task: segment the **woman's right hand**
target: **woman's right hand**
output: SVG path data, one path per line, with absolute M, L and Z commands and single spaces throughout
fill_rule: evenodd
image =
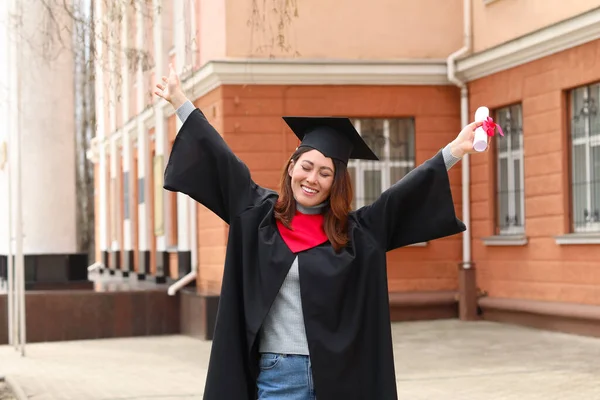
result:
M 172 65 L 173 64 L 169 64 L 169 77 L 162 76 L 162 83 L 157 83 L 156 86 L 155 94 L 169 102 L 176 109 L 178 108 L 187 101 L 187 99 L 184 94 L 181 87 L 179 78 Z

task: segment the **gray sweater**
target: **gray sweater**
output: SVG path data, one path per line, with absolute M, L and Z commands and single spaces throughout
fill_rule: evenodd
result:
M 266 353 L 309 355 L 304 323 L 300 292 L 298 256 L 296 256 L 275 300 L 264 322 L 259 335 L 259 352 Z M 195 108 L 189 100 L 176 110 L 178 116 L 183 124 Z M 448 145 L 442 151 L 447 171 L 461 159 L 453 156 Z M 307 214 L 319 213 L 324 205 L 308 208 L 297 205 L 298 211 Z

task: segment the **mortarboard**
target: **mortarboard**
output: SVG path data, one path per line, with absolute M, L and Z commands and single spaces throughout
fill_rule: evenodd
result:
M 369 147 L 357 131 L 349 119 L 344 117 L 282 117 L 302 143 L 298 147 L 309 147 L 317 150 L 327 157 L 338 159 L 345 164 L 351 159 L 378 160 L 378 158 Z

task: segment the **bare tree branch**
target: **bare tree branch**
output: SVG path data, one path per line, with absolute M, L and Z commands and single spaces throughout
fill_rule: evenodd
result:
M 154 10 L 152 0 L 28 0 L 41 4 L 43 11 L 42 22 L 38 25 L 44 39 L 41 44 L 27 37 L 21 38 L 21 43 L 25 43 L 38 58 L 50 64 L 66 51 L 72 52 L 74 58 L 76 140 L 78 208 L 77 212 L 79 249 L 94 259 L 94 174 L 93 163 L 85 157 L 96 129 L 96 68 L 100 68 L 104 74 L 104 82 L 115 96 L 105 96 L 114 111 L 126 99 L 122 98 L 121 89 L 125 73 L 135 77 L 135 72 L 142 71 L 145 80 L 149 79 L 149 73 L 156 63 L 146 42 L 140 47 L 126 32 L 127 42 L 122 41 L 122 30 L 125 22 L 137 24 L 137 19 L 130 16 L 141 16 L 144 26 L 151 26 L 155 14 L 162 15 L 162 9 Z M 298 0 L 248 0 L 252 8 L 247 24 L 250 29 L 250 55 L 274 57 L 279 54 L 299 55 L 294 45 L 293 22 L 298 16 Z M 198 44 L 186 34 L 185 50 L 194 50 Z M 95 15 L 97 2 L 102 2 L 103 16 Z M 150 106 L 153 94 L 150 89 L 145 100 L 145 106 Z M 22 25 L 22 21 L 13 16 L 12 23 Z M 102 46 L 102 55 L 98 53 L 97 45 Z
M 293 32 L 292 30 L 293 20 L 299 16 L 298 5 L 298 0 L 251 0 L 251 9 L 250 16 L 246 24 L 251 28 L 250 36 L 251 55 L 267 56 L 271 58 L 276 57 L 277 53 L 291 54 L 296 57 L 300 55 L 291 43 L 293 39 Z
M 95 67 L 100 66 L 104 72 L 105 82 L 116 94 L 116 103 L 130 100 L 122 98 L 120 91 L 125 73 L 134 74 L 139 68 L 144 72 L 151 70 L 154 65 L 150 50 L 146 48 L 138 48 L 135 43 L 122 43 L 121 37 L 124 18 L 139 13 L 145 24 L 151 24 L 154 11 L 147 0 L 31 0 L 41 9 L 40 22 L 35 28 L 35 34 L 28 36 L 24 34 L 20 40 L 37 59 L 50 65 L 64 52 L 71 52 L 74 62 L 75 112 L 76 133 L 75 138 L 76 152 L 77 232 L 79 250 L 88 254 L 90 259 L 95 259 L 94 165 L 85 155 L 96 132 L 96 98 L 95 94 L 96 74 Z M 106 13 L 100 19 L 95 13 L 95 5 L 100 1 Z M 22 26 L 24 22 L 13 15 L 10 22 L 16 26 Z M 103 46 L 102 58 L 97 50 L 97 43 Z M 126 69 L 121 68 L 124 62 L 128 65 Z M 27 30 L 19 29 L 11 32 L 22 32 Z M 107 96 L 108 101 L 115 100 Z M 120 104 L 114 104 L 115 110 Z

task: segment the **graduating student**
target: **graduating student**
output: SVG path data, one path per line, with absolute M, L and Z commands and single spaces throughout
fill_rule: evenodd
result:
M 253 182 L 249 169 L 232 151 L 199 109 L 195 108 L 182 92 L 179 79 L 171 67 L 170 76 L 157 85 L 156 94 L 172 104 L 183 124 L 175 140 L 164 175 L 164 189 L 185 193 L 217 214 L 230 227 L 218 313 L 204 395 L 209 400 L 295 399 L 300 400 L 378 400 L 397 399 L 386 269 L 386 252 L 413 243 L 428 241 L 462 232 L 466 227 L 455 215 L 447 171 L 463 155 L 472 151 L 475 123 L 466 126 L 451 143 L 387 190 L 371 205 L 351 211 L 352 189 L 347 167 L 348 159 L 377 159 L 347 118 L 284 117 L 285 121 L 302 142 L 284 167 L 279 192 L 264 188 Z

